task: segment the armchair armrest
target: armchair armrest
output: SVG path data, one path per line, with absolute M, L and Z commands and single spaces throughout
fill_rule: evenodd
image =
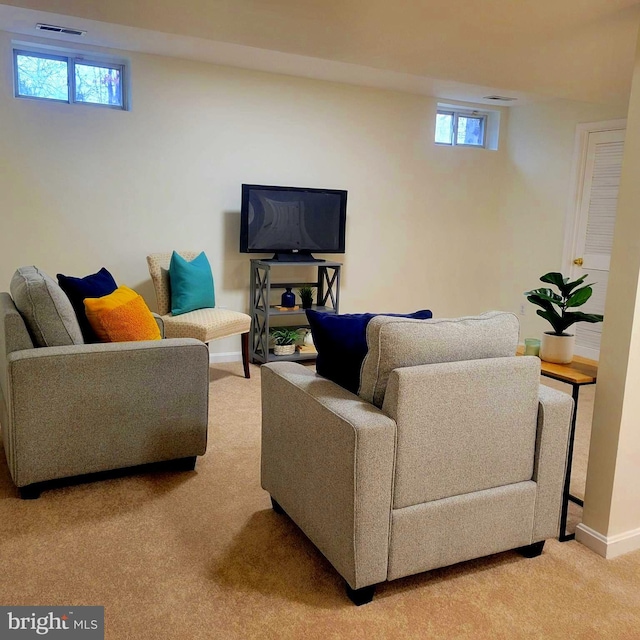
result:
M 387 578 L 389 528 L 391 505 L 396 424 L 380 410 L 330 381 L 295 363 L 278 363 L 262 366 L 262 485 L 321 551 L 354 590 L 383 581 Z
M 3 434 L 11 473 L 17 487 L 41 481 L 203 454 L 206 448 L 208 401 L 208 351 L 206 345 L 192 338 L 170 340 L 78 345 L 21 350 L 9 354 L 7 360 L 7 396 L 8 424 Z
M 560 513 L 562 502 L 563 487 L 567 461 L 568 442 L 573 405 L 573 401 L 570 395 L 540 384 L 536 444 L 536 451 L 534 461 L 533 479 L 537 484 L 537 494 L 534 518 L 533 543 L 558 535 Z

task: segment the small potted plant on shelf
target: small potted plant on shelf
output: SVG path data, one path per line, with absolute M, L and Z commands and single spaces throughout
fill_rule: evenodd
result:
M 313 303 L 313 295 L 314 289 L 309 286 L 302 286 L 298 291 L 299 296 L 300 296 L 303 309 L 308 309 L 312 307 Z
M 543 309 L 537 310 L 537 314 L 545 319 L 551 324 L 553 331 L 545 332 L 542 337 L 540 356 L 543 361 L 564 364 L 572 361 L 575 343 L 575 334 L 567 334 L 567 329 L 578 322 L 598 323 L 603 321 L 603 315 L 597 314 L 589 314 L 572 310 L 587 303 L 593 292 L 591 284 L 580 286 L 588 276 L 587 274 L 572 282 L 560 273 L 551 271 L 540 278 L 542 282 L 554 285 L 559 290 L 559 294 L 549 288 L 541 288 L 525 292 L 528 300 Z
M 271 331 L 270 334 L 274 342 L 274 355 L 290 355 L 294 353 L 296 349 L 296 343 L 299 339 L 300 335 L 297 329 L 286 327 L 281 327 Z

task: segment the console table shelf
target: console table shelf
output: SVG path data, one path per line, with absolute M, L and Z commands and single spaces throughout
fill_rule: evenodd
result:
M 290 319 L 297 316 L 303 319 L 299 326 L 307 326 L 304 309 L 288 310 L 278 310 L 270 299 L 272 290 L 291 289 L 307 286 L 315 288 L 315 304 L 311 305 L 314 310 L 338 314 L 341 263 L 329 261 L 319 262 L 312 261 L 284 262 L 274 260 L 254 259 L 251 261 L 250 282 L 250 313 L 252 321 L 250 339 L 250 358 L 252 362 L 257 363 L 280 361 L 298 361 L 315 359 L 317 354 L 313 352 L 298 352 L 285 356 L 275 356 L 269 348 L 269 337 L 272 326 L 282 326 L 272 319 L 279 317 Z M 272 281 L 272 273 L 280 267 L 284 267 L 290 270 L 300 267 L 314 267 L 317 271 L 317 281 L 276 282 Z

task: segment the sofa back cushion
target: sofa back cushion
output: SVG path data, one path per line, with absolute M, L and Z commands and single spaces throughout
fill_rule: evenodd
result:
M 397 423 L 394 494 L 394 509 L 400 509 L 427 502 L 532 480 L 537 427 L 540 362 L 536 357 L 518 357 L 514 356 L 438 363 L 396 369 L 391 373 L 382 410 Z
M 11 280 L 10 291 L 15 305 L 22 316 L 36 346 L 62 346 L 84 343 L 82 333 L 74 310 L 67 296 L 54 280 L 34 266 L 26 266 L 18 269 Z
M 504 312 L 492 311 L 481 315 L 450 319 L 418 320 L 378 316 L 370 321 L 367 328 L 368 352 L 363 363 L 358 396 L 382 408 L 390 372 L 397 368 L 437 363 L 514 356 L 517 348 L 519 333 L 519 320 L 515 314 Z

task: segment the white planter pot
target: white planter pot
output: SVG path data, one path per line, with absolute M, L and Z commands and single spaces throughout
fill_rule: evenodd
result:
M 574 354 L 575 340 L 575 335 L 564 335 L 560 336 L 549 333 L 543 333 L 540 351 L 540 359 L 548 362 L 560 364 L 566 364 L 571 362 Z
M 294 353 L 296 349 L 295 343 L 290 345 L 274 345 L 274 354 L 279 356 L 284 355 L 290 355 Z

